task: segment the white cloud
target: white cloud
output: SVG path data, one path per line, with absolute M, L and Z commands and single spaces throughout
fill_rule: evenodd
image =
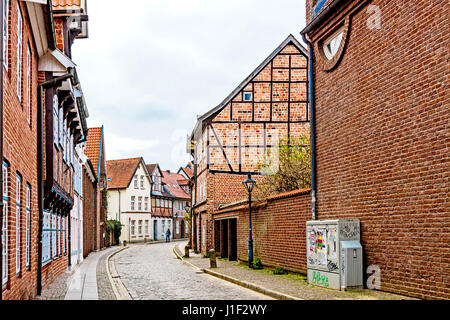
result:
M 143 156 L 147 162 L 159 162 L 164 169 L 176 170 L 187 158 L 183 158 L 185 136 L 182 149 L 173 147 L 176 142 L 171 140 L 173 132 L 189 132 L 193 129 L 197 116 L 216 106 L 274 50 L 290 33 L 299 38 L 299 32 L 305 24 L 305 1 L 291 0 L 264 1 L 256 0 L 151 0 L 127 2 L 116 0 L 94 0 L 89 2 L 89 39 L 77 40 L 74 45 L 73 56 L 82 84 L 90 114 L 88 126 L 105 125 L 106 153 L 107 159 L 135 156 Z

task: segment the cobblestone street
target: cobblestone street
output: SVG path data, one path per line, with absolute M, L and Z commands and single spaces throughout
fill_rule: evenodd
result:
M 233 300 L 237 299 L 242 300 L 269 300 L 273 299 L 269 297 L 198 271 L 184 264 L 176 258 L 172 250 L 176 243 L 172 242 L 147 245 L 133 245 L 128 249 L 116 255 L 113 259 L 114 263 L 123 283 L 131 295 L 133 299 L 138 300 Z

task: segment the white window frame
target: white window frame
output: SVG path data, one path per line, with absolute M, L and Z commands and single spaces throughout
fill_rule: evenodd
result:
M 16 274 L 19 274 L 21 270 L 21 215 L 21 193 L 22 179 L 17 173 L 16 178 L 16 253 L 15 251 L 16 257 Z
M 136 174 L 134 178 L 134 189 L 139 189 L 138 186 L 138 175 Z
M 32 90 L 31 88 L 32 84 L 31 79 L 31 68 L 32 58 L 31 53 L 30 46 L 31 45 L 27 44 L 27 100 L 26 104 L 27 116 L 27 120 L 30 125 L 31 123 L 31 94 Z
M 31 187 L 28 183 L 26 189 L 26 268 L 30 268 L 31 250 Z
M 323 46 L 323 50 L 324 54 L 328 60 L 332 60 L 339 50 L 343 37 L 344 33 L 344 30 L 345 29 L 341 28 L 324 41 Z
M 51 212 L 50 218 L 51 216 L 51 256 L 53 259 L 57 257 L 57 235 L 56 218 L 56 214 L 52 213 Z
M 138 199 L 138 211 L 142 211 L 142 196 L 139 196 Z
M 144 186 L 144 177 L 142 174 L 140 177 L 140 187 L 143 191 L 145 189 Z
M 135 196 L 131 196 L 131 206 L 130 204 L 131 211 L 135 211 L 135 205 L 136 199 L 135 199 L 136 197 Z
M 138 236 L 140 236 L 140 238 L 143 234 L 143 222 L 144 221 L 140 220 L 138 222 Z
M 176 220 L 176 234 L 179 234 L 180 225 L 180 221 L 178 220 Z
M 243 92 L 243 101 L 246 102 L 251 102 L 253 99 L 253 93 L 251 92 Z M 246 99 L 246 95 L 249 95 L 249 99 Z
M 135 230 L 136 232 L 135 228 L 135 224 L 136 220 L 131 220 L 131 228 L 130 226 L 131 230 L 131 236 L 132 238 L 136 237 Z
M 59 137 L 59 106 L 58 108 L 59 103 L 57 94 L 55 94 L 53 98 L 53 137 L 55 145 L 58 145 Z
M 10 0 L 2 0 L 3 2 L 3 32 L 3 65 L 7 72 L 8 70 L 8 58 L 9 49 L 8 51 L 9 37 L 9 8 Z
M 144 205 L 145 211 L 148 211 L 149 207 L 148 208 L 149 202 L 149 197 L 145 197 L 145 200 Z
M 162 206 L 161 205 L 160 202 L 160 198 L 156 198 L 155 202 L 155 206 L 158 207 Z
M 8 195 L 9 190 L 8 187 L 9 178 L 8 173 L 8 166 L 4 161 L 2 171 L 3 169 L 3 204 L 4 202 L 3 211 L 3 220 L 1 240 L 3 245 L 2 248 L 3 252 L 1 254 L 3 255 L 2 264 L 2 287 L 7 284 L 9 278 L 8 261 L 8 213 L 9 198 Z
M 149 220 L 145 220 L 145 230 L 144 228 L 145 232 L 145 236 L 149 236 Z
M 43 217 L 43 224 L 42 245 L 42 262 L 44 265 L 51 260 L 51 220 L 52 214 L 48 211 L 44 210 Z
M 17 80 L 17 96 L 20 102 L 21 100 L 22 102 L 22 69 L 23 47 L 23 19 L 19 4 L 18 2 L 17 8 L 18 12 L 17 31 Z

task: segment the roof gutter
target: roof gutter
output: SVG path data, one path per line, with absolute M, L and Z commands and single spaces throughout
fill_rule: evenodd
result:
M 309 46 L 309 86 L 310 108 L 310 133 L 311 155 L 311 170 L 312 174 L 311 179 L 311 187 L 312 189 L 311 194 L 312 220 L 316 220 L 317 215 L 316 200 L 317 189 L 316 180 L 316 154 L 315 131 L 315 102 L 314 89 L 315 85 L 314 76 L 314 50 L 311 41 L 307 40 L 306 35 L 303 33 L 301 33 L 304 42 Z
M 327 17 L 330 13 L 334 11 L 334 9 L 343 4 L 349 1 L 350 0 L 334 0 L 322 11 L 321 11 L 319 15 L 314 18 L 300 33 L 303 38 L 303 35 L 308 33 L 312 30 Z M 309 44 L 309 42 L 305 41 L 305 43 Z M 302 39 L 305 40 L 304 38 Z

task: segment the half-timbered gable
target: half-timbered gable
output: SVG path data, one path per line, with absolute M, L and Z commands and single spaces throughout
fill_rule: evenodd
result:
M 240 200 L 246 196 L 242 183 L 247 173 L 260 174 L 259 166 L 278 144 L 282 137 L 296 137 L 310 132 L 310 126 L 308 110 L 308 54 L 306 49 L 290 34 L 251 74 L 216 107 L 199 117 L 190 140 L 190 151 L 194 159 L 193 220 L 194 229 L 192 233 L 194 248 L 203 252 L 212 247 L 212 221 L 211 214 L 222 204 Z

